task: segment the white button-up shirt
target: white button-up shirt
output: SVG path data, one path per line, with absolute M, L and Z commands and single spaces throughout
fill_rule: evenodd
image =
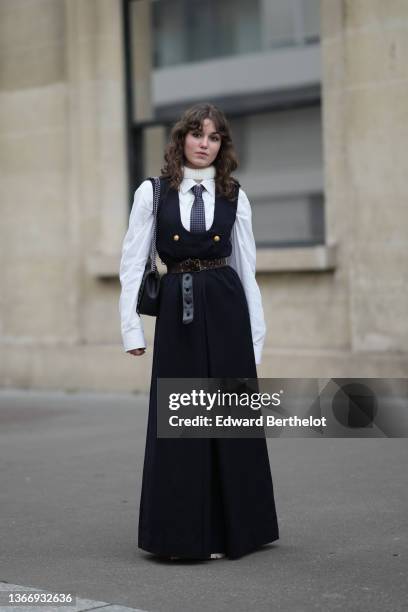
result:
M 150 253 L 153 228 L 153 188 L 150 180 L 144 180 L 135 192 L 128 228 L 123 244 L 120 271 L 121 292 L 119 302 L 122 338 L 125 351 L 146 347 L 142 321 L 136 310 L 138 293 L 148 257 Z M 249 201 L 244 191 L 240 187 L 238 198 L 236 218 L 231 234 L 232 250 L 231 255 L 226 262 L 235 269 L 240 278 L 247 299 L 256 364 L 260 364 L 266 329 L 260 291 L 255 278 L 256 260 L 256 247 L 252 229 L 252 213 Z M 197 182 L 191 178 L 184 178 L 180 185 L 179 193 L 180 213 L 183 226 L 190 232 L 190 215 L 195 196 L 191 189 Z M 215 180 L 205 178 L 201 182 L 204 188 L 203 193 L 205 212 L 206 230 L 213 224 L 215 197 Z

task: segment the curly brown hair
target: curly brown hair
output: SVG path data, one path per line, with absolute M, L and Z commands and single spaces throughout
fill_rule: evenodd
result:
M 183 179 L 183 166 L 185 162 L 184 149 L 185 136 L 191 131 L 203 128 L 203 121 L 208 118 L 212 120 L 221 137 L 221 145 L 216 158 L 213 163 L 215 167 L 215 183 L 217 192 L 229 199 L 233 199 L 236 192 L 236 188 L 239 183 L 231 174 L 238 166 L 238 159 L 232 141 L 230 127 L 224 113 L 216 105 L 209 103 L 198 103 L 187 109 L 173 127 L 164 154 L 165 165 L 161 169 L 162 177 L 169 179 L 169 186 L 178 189 Z

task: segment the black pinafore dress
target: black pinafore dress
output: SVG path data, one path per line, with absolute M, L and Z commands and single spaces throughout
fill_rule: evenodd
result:
M 277 539 L 279 535 L 272 480 L 265 438 L 157 438 L 156 408 L 157 378 L 257 377 L 248 306 L 240 278 L 231 265 L 192 273 L 193 281 L 194 317 L 191 323 L 183 324 L 181 273 L 167 273 L 162 278 L 159 314 L 156 319 L 147 433 L 140 504 L 138 539 L 139 547 L 154 554 L 190 558 L 208 558 L 211 553 L 224 553 L 230 558 L 237 558 Z M 232 249 L 230 237 L 236 214 L 239 184 L 233 201 L 216 194 L 213 225 L 206 232 L 190 233 L 181 223 L 178 191 L 169 187 L 166 179 L 161 178 L 161 194 L 157 217 L 157 253 L 165 264 L 191 258 L 209 259 L 230 256 Z

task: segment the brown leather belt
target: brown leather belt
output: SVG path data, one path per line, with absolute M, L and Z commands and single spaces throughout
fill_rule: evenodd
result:
M 194 316 L 193 278 L 191 272 L 199 272 L 205 270 L 226 266 L 227 262 L 226 258 L 208 259 L 190 258 L 180 262 L 176 262 L 167 264 L 167 273 L 182 273 L 181 282 L 181 286 L 183 310 L 182 320 L 183 324 L 189 324 L 193 322 Z
M 225 257 L 224 258 L 210 259 L 189 258 L 180 262 L 175 262 L 167 265 L 167 273 L 176 273 L 197 272 L 209 269 L 220 267 L 227 265 L 227 261 Z

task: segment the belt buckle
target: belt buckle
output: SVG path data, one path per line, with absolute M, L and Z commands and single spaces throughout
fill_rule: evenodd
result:
M 184 263 L 188 265 L 189 264 L 193 265 L 193 270 L 191 271 L 195 271 L 198 272 L 202 270 L 201 263 L 199 258 L 188 258 Z

